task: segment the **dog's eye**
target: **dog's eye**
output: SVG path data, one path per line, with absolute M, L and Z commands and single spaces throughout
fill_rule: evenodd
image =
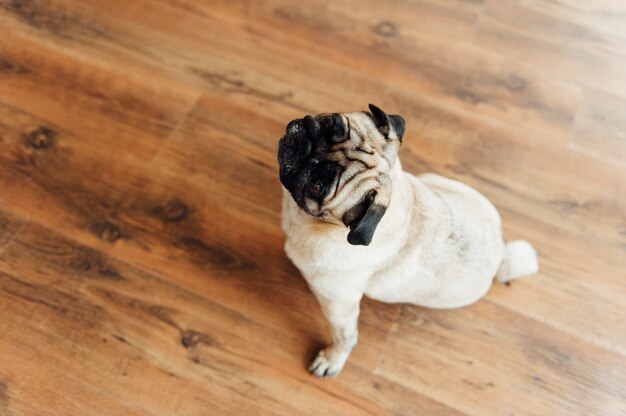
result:
M 322 195 L 321 194 L 323 190 L 323 185 L 322 181 L 318 179 L 311 182 L 310 187 L 309 185 L 309 190 L 312 195 L 316 197 L 320 195 Z

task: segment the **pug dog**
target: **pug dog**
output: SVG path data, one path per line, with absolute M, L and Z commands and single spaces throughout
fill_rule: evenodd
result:
M 285 253 L 299 269 L 318 300 L 331 331 L 332 343 L 318 353 L 308 369 L 317 377 L 333 377 L 341 371 L 357 342 L 360 302 L 363 295 L 382 302 L 407 303 L 432 308 L 457 308 L 471 304 L 485 295 L 495 278 L 502 282 L 538 272 L 537 253 L 529 243 L 521 240 L 505 243 L 498 211 L 484 196 L 465 184 L 434 174 L 412 175 L 403 171 L 398 155 L 405 131 L 405 121 L 400 115 L 389 115 L 371 103 L 368 112 L 321 114 L 291 121 L 278 145 L 279 176 L 283 186 L 282 227 L 286 235 Z

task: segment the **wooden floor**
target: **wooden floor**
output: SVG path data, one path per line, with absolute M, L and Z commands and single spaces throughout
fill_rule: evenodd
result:
M 300 2 L 285 0 L 0 0 L 0 415 L 406 415 L 626 415 L 626 3 L 622 0 L 451 0 Z M 359 345 L 339 379 L 317 380 L 304 370 L 315 351 L 327 341 L 326 327 L 313 295 L 283 252 L 284 237 L 279 227 L 281 188 L 277 177 L 276 144 L 289 120 L 309 113 L 364 110 L 370 101 L 407 119 L 407 133 L 401 155 L 406 171 L 432 171 L 467 182 L 489 197 L 501 211 L 507 236 L 531 240 L 540 251 L 541 274 L 506 286 L 496 284 L 484 300 L 461 310 L 442 311 L 364 301 Z

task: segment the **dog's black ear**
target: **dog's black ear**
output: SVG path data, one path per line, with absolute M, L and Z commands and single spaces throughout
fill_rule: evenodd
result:
M 386 211 L 386 207 L 374 202 L 375 193 L 369 195 L 362 201 L 349 210 L 343 217 L 343 223 L 351 228 L 347 238 L 348 242 L 353 245 L 362 245 L 366 246 L 371 243 L 374 233 L 379 223 Z
M 394 129 L 399 140 L 402 141 L 404 133 L 405 133 L 405 121 L 402 116 L 396 115 L 390 115 L 389 118 L 390 122 Z
M 373 104 L 369 104 L 369 108 L 374 118 L 374 122 L 379 131 L 386 136 L 389 132 L 389 119 L 386 113 L 381 109 Z

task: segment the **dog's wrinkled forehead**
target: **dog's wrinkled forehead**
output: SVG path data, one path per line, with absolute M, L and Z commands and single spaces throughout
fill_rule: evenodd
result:
M 385 161 L 388 167 L 393 163 L 401 140 L 401 136 L 393 125 L 393 119 L 389 119 L 382 129 L 375 116 L 368 112 L 355 112 L 351 113 L 342 113 L 335 116 L 335 123 L 338 115 L 345 127 L 344 135 L 333 139 L 334 144 L 321 150 L 327 158 L 335 161 L 344 167 L 356 162 L 366 169 L 376 169 L 383 166 L 379 165 Z M 333 115 L 319 115 L 320 124 L 327 122 Z
M 386 121 L 383 125 L 372 113 L 365 111 L 357 112 L 333 114 L 320 114 L 316 116 L 322 128 L 322 132 L 326 132 L 330 136 L 334 136 L 333 141 L 337 143 L 342 143 L 349 139 L 357 139 L 372 146 L 381 146 L 393 139 L 397 139 L 402 140 L 402 135 L 404 132 L 404 122 L 400 117 L 394 116 L 386 116 Z M 338 124 L 342 125 L 345 130 L 338 128 Z
M 349 125 L 350 134 L 350 138 L 357 138 L 372 146 L 382 146 L 387 140 L 385 136 L 377 127 L 375 123 L 375 120 L 369 112 L 355 112 L 353 113 L 347 113 L 343 114 Z

